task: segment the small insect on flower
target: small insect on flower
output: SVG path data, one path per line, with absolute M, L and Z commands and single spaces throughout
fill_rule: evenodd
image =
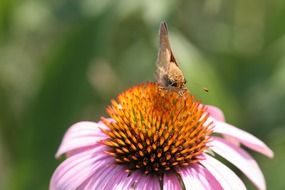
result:
M 168 37 L 168 33 L 167 26 L 165 22 L 161 22 L 160 27 L 159 34 L 160 32 L 160 46 L 156 63 L 157 67 L 156 74 L 157 83 L 158 83 L 161 89 L 178 91 L 177 92 L 181 95 L 183 95 L 186 90 L 187 92 L 186 82 L 185 78 L 181 70 L 180 69 L 171 49 Z

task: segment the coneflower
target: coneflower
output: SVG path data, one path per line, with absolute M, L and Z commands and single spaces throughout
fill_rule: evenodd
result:
M 151 82 L 137 85 L 121 93 L 107 108 L 108 118 L 102 117 L 100 122 L 80 122 L 72 126 L 66 133 L 56 155 L 57 158 L 66 154 L 66 160 L 61 163 L 54 173 L 50 183 L 50 190 L 73 190 L 77 189 L 92 190 L 130 190 L 177 190 L 181 189 L 198 190 L 217 190 L 221 189 L 230 190 L 234 189 L 239 190 L 246 189 L 245 185 L 233 171 L 215 158 L 216 153 L 240 169 L 258 189 L 266 189 L 264 177 L 256 162 L 240 145 L 245 146 L 269 157 L 273 157 L 273 152 L 261 141 L 252 135 L 225 122 L 222 111 L 215 107 L 202 105 L 189 91 L 183 91 L 183 95 L 175 90 L 162 89 L 159 83 Z

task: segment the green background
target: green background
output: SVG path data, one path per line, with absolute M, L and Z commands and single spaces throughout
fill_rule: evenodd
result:
M 190 91 L 203 103 L 216 105 L 224 111 L 228 122 L 248 131 L 266 142 L 274 150 L 275 156 L 273 160 L 250 151 L 257 160 L 264 172 L 269 190 L 285 190 L 285 129 L 284 125 L 285 101 L 285 0 L 171 0 L 167 1 L 159 0 L 132 1 L 122 0 L 83 0 L 79 1 L 65 0 L 28 0 L 24 1 L 14 0 L 0 0 L 0 169 L 0 189 L 17 190 L 33 189 L 46 190 L 52 173 L 60 162 L 53 157 L 67 128 L 73 123 L 84 120 L 98 121 L 101 116 L 106 116 L 105 109 L 111 99 L 123 90 L 142 82 L 154 80 L 155 63 L 158 46 L 158 28 L 161 20 L 166 20 L 168 24 L 172 49 L 186 77 Z M 254 188 L 242 174 L 250 190 Z M 202 87 L 208 87 L 209 93 L 203 92 Z

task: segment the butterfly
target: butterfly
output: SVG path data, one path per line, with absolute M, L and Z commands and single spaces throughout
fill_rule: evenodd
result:
M 186 90 L 187 92 L 186 82 L 185 78 L 180 68 L 179 67 L 171 49 L 168 37 L 168 31 L 166 22 L 161 22 L 159 31 L 160 39 L 160 45 L 159 49 L 156 63 L 157 67 L 156 74 L 157 83 L 158 83 L 160 88 L 163 89 L 168 90 L 172 90 L 177 91 L 181 96 Z

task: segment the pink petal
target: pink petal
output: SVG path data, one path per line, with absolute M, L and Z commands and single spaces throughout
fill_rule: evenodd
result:
M 116 185 L 115 183 L 113 189 L 120 190 L 126 190 L 133 189 L 136 185 L 138 182 L 138 176 L 137 176 L 130 174 L 130 175 L 124 171 L 125 172 L 120 174 L 121 178 L 121 180 L 117 180 Z
M 77 189 L 79 190 L 83 190 L 110 189 L 119 189 L 121 190 L 126 189 L 131 189 L 131 188 L 130 184 L 124 184 L 124 186 L 120 185 L 122 181 L 126 181 L 124 180 L 128 178 L 128 173 L 123 170 L 125 169 L 121 166 L 113 164 L 108 167 L 103 169 L 97 170 L 95 174 L 88 179 L 83 186 Z
M 80 153 L 68 158 L 62 163 L 59 166 L 55 171 L 52 177 L 50 184 L 50 190 L 69 190 L 78 188 L 82 183 L 101 168 L 101 169 L 106 170 L 107 166 L 114 162 L 114 158 L 104 153 L 106 146 L 100 145 L 95 147 L 91 150 Z
M 254 159 L 246 152 L 240 148 L 232 144 L 221 138 L 217 137 L 213 137 L 213 141 L 210 142 L 211 149 L 218 154 L 226 159 L 238 168 L 255 184 L 258 189 L 265 190 L 266 188 L 264 177 L 259 167 Z
M 273 157 L 273 153 L 271 149 L 264 143 L 256 137 L 247 132 L 233 126 L 229 124 L 222 122 L 220 122 L 214 119 L 209 117 L 209 121 L 210 120 L 214 121 L 214 127 L 213 129 L 215 133 L 219 133 L 233 137 L 236 139 L 245 146 L 254 150 L 271 158 Z
M 113 165 L 103 170 L 97 171 L 94 175 L 90 177 L 88 181 L 79 188 L 81 190 L 105 189 L 116 190 L 127 190 L 131 189 L 142 190 L 153 190 L 160 189 L 159 181 L 157 177 L 158 176 L 147 175 L 147 176 L 140 172 L 141 171 L 131 173 L 129 176 L 127 172 L 125 172 L 124 167 L 117 165 Z
M 64 137 L 60 146 L 56 154 L 57 158 L 66 153 L 72 152 L 73 154 L 76 153 L 76 150 L 79 149 L 95 145 L 98 142 L 106 138 L 106 134 L 102 133 L 99 127 L 105 127 L 103 124 L 99 123 L 92 122 L 88 122 L 84 121 L 86 122 L 81 122 L 77 123 L 70 127 L 64 136 Z
M 172 174 L 165 174 L 163 178 L 163 190 L 182 190 L 182 187 L 176 175 Z
M 134 171 L 136 172 L 132 172 L 129 176 L 123 178 L 119 181 L 111 188 L 108 189 L 125 190 L 133 189 L 138 190 L 155 190 L 160 189 L 160 186 L 158 177 L 154 175 L 146 175 L 144 174 L 140 171 Z
M 202 166 L 197 164 L 194 164 L 190 166 L 179 170 L 178 172 L 180 175 L 184 184 L 186 189 L 213 190 L 222 190 L 222 188 L 220 184 L 218 182 L 208 170 Z
M 235 138 L 231 136 L 227 135 L 223 135 L 224 139 L 232 144 L 237 145 L 235 146 L 240 146 L 240 142 Z
M 206 105 L 207 109 L 207 111 L 211 117 L 218 121 L 225 122 L 225 118 L 223 112 L 217 107 L 209 105 Z M 238 141 L 234 138 L 230 136 L 226 135 L 223 135 L 225 139 L 226 139 L 230 142 L 239 146 L 240 145 L 239 141 Z
M 223 112 L 217 107 L 209 105 L 206 105 L 207 111 L 211 117 L 212 117 L 219 121 L 223 121 L 224 123 L 225 119 Z
M 146 176 L 147 175 L 142 175 L 142 173 L 140 172 L 136 175 L 138 175 L 137 184 L 135 189 L 138 190 L 156 190 L 160 189 L 160 187 L 159 180 L 157 176 L 148 175 Z
M 246 190 L 246 188 L 244 184 L 238 176 L 227 167 L 223 164 L 209 155 L 205 155 L 206 159 L 205 160 L 201 160 L 200 163 L 208 169 L 211 174 L 215 177 L 222 187 L 224 189 L 229 190 L 227 189 L 234 190 Z

